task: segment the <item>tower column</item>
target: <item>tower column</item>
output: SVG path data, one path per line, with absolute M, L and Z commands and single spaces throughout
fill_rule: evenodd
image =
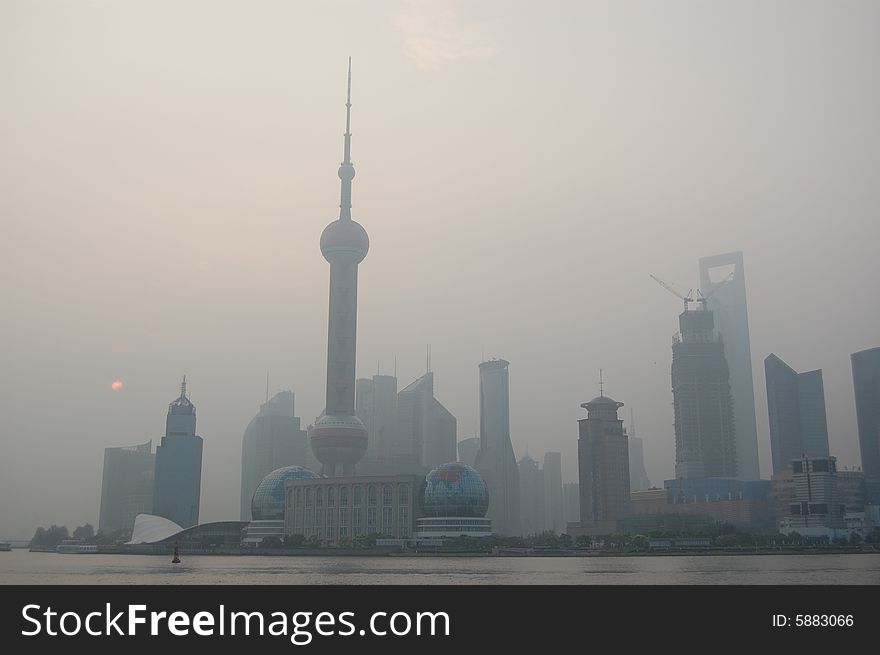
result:
M 367 430 L 355 413 L 356 327 L 357 321 L 357 267 L 367 254 L 369 247 L 369 238 L 363 227 L 351 218 L 351 187 L 355 172 L 350 156 L 351 62 L 349 58 L 348 84 L 346 107 L 346 129 L 344 135 L 344 159 L 338 170 L 341 185 L 339 218 L 329 224 L 321 235 L 320 246 L 323 255 L 330 265 L 327 366 L 325 408 L 323 413 L 309 429 L 310 441 L 315 456 L 322 464 L 322 473 L 333 477 L 340 472 L 344 475 L 354 475 L 356 463 L 361 459 L 367 449 Z

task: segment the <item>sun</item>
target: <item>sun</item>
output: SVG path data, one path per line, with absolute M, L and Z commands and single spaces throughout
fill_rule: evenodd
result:
M 114 380 L 110 385 L 112 390 L 116 391 L 120 390 L 124 387 L 124 383 L 120 380 Z

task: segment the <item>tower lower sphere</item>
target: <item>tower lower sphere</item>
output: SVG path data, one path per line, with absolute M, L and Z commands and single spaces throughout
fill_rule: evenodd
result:
M 309 432 L 311 445 L 314 455 L 322 464 L 322 474 L 332 477 L 338 475 L 349 476 L 354 475 L 356 465 L 366 452 L 368 441 L 367 429 L 356 415 L 332 414 L 323 414 L 310 429 Z

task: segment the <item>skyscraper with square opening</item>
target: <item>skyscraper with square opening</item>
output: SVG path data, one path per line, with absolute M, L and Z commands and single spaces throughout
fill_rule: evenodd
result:
M 738 478 L 756 480 L 760 478 L 755 405 L 746 296 L 745 277 L 742 252 L 736 251 L 699 259 L 701 291 L 704 297 L 711 295 L 715 326 L 723 341 L 729 372 L 729 382 L 732 398 L 734 421 L 736 428 L 736 454 Z

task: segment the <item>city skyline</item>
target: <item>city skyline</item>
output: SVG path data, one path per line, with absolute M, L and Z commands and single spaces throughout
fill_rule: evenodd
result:
M 529 12 L 486 25 L 482 13 L 453 20 L 465 32 L 487 30 L 494 47 L 464 48 L 460 59 L 417 48 L 431 39 L 356 8 L 344 21 L 346 37 L 321 41 L 330 27 L 327 17 L 284 15 L 276 27 L 227 8 L 207 31 L 217 43 L 202 54 L 188 50 L 186 29 L 200 17 L 187 9 L 169 28 L 166 14 L 119 8 L 120 43 L 98 33 L 92 20 L 77 20 L 64 29 L 32 20 L 18 35 L 0 27 L 12 52 L 44 52 L 45 58 L 26 57 L 11 77 L 4 163 L 16 161 L 2 185 L 11 231 L 0 267 L 11 285 L 9 321 L 1 328 L 11 356 L 2 376 L 2 435 L 9 448 L 0 477 L 0 497 L 13 498 L 20 489 L 35 499 L 28 513 L 0 505 L 0 536 L 29 536 L 36 524 L 96 522 L 102 451 L 110 445 L 155 439 L 168 388 L 185 370 L 196 384 L 204 448 L 203 520 L 229 518 L 237 501 L 241 434 L 263 394 L 267 367 L 276 386 L 295 390 L 305 420 L 321 413 L 326 331 L 326 264 L 313 244 L 331 214 L 339 127 L 339 73 L 349 52 L 360 62 L 358 144 L 363 184 L 357 206 L 377 245 L 364 267 L 357 373 L 390 368 L 397 355 L 401 380 L 419 377 L 424 343 L 432 343 L 438 395 L 459 421 L 459 440 L 476 433 L 476 362 L 501 354 L 517 368 L 511 388 L 511 438 L 516 454 L 526 447 L 563 452 L 563 480 L 574 480 L 572 428 L 597 368 L 605 367 L 610 394 L 638 410 L 650 479 L 672 478 L 672 431 L 668 336 L 675 330 L 675 305 L 645 281 L 649 272 L 693 280 L 694 261 L 713 253 L 741 249 L 746 260 L 753 374 L 768 354 L 783 348 L 792 367 L 823 369 L 831 450 L 841 468 L 860 464 L 850 354 L 876 346 L 880 316 L 851 281 L 872 278 L 877 230 L 876 135 L 877 86 L 855 62 L 873 59 L 878 46 L 861 26 L 877 19 L 871 7 L 844 18 L 811 7 L 795 30 L 782 15 L 766 17 L 768 29 L 755 35 L 749 6 L 700 12 L 680 24 L 652 14 L 635 34 L 617 9 L 602 8 L 596 21 L 571 21 L 587 34 L 550 48 L 569 27 Z M 616 295 L 615 320 L 593 321 L 582 290 L 603 283 Z M 753 376 L 762 475 L 770 475 L 765 387 L 759 374 Z M 67 493 L 38 494 L 33 471 L 48 444 L 58 456 L 45 470 Z M 722 35 L 707 70 L 691 63 L 692 48 L 706 28 Z M 852 308 L 847 321 L 832 325 L 820 298 L 834 298 Z M 168 49 L 159 60 L 146 44 L 166 28 Z M 581 249 L 601 230 L 608 249 L 586 257 Z M 485 170 L 501 162 L 501 186 L 487 185 Z M 379 37 L 358 35 L 357 21 L 377 23 Z M 827 47 L 815 41 L 831 23 L 835 37 Z M 67 8 L 79 18 L 100 15 L 100 9 Z M 805 103 L 818 84 L 826 104 Z M 11 26 L 29 10 L 9 7 Z M 658 88 L 643 61 L 669 83 Z M 670 34 L 681 45 L 664 52 Z M 578 19 L 587 10 L 564 5 Z M 643 106 L 657 107 L 645 124 Z

